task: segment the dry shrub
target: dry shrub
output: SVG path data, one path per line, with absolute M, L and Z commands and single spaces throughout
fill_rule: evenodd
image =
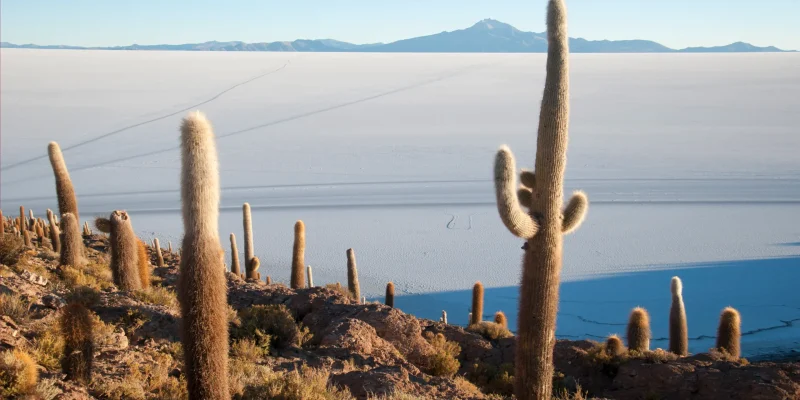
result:
M 554 394 L 553 400 L 589 400 L 588 392 L 582 390 L 581 386 L 577 385 L 575 392 L 571 392 L 566 389 L 562 389 L 555 393 Z
M 33 341 L 31 348 L 31 352 L 37 363 L 52 371 L 58 370 L 61 366 L 60 362 L 65 346 L 64 340 L 59 328 L 59 324 L 55 323 L 50 323 L 44 330 L 39 333 Z
M 71 304 L 75 303 L 80 304 L 88 308 L 90 308 L 98 304 L 100 300 L 100 294 L 97 289 L 87 286 L 76 286 L 65 297 L 66 302 Z
M 300 369 L 285 373 L 263 373 L 261 382 L 246 386 L 241 394 L 233 397 L 237 400 L 265 400 L 269 399 L 280 400 L 355 400 L 347 389 L 338 388 L 328 384 L 329 371 L 322 369 L 316 369 L 305 366 Z
M 460 354 L 461 350 L 460 346 L 456 342 L 447 341 L 443 334 L 439 333 L 434 335 L 432 332 L 426 332 L 425 337 L 428 342 L 433 346 L 434 350 L 429 359 L 428 374 L 436 376 L 445 376 L 450 377 L 454 375 L 460 367 L 460 363 L 456 357 Z
M 28 354 L 20 350 L 8 350 L 0 354 L 0 398 L 19 398 L 35 393 L 38 379 L 38 372 L 36 364 Z
M 501 325 L 494 322 L 483 321 L 479 323 L 471 325 L 467 328 L 468 331 L 479 334 L 488 340 L 495 341 L 505 338 L 513 337 L 514 335 L 508 329 Z
M 30 303 L 19 294 L 14 293 L 12 294 L 0 294 L 0 315 L 5 315 L 17 322 L 21 322 L 27 320 L 30 310 Z
M 342 286 L 339 282 L 335 284 L 329 284 L 325 285 L 325 288 L 332 290 L 352 300 L 356 300 L 357 301 L 358 299 L 354 293 L 349 291 L 346 287 Z
M 487 363 L 477 362 L 472 364 L 471 368 L 467 372 L 466 378 L 471 382 L 475 384 L 485 392 L 507 396 L 512 396 L 514 389 L 514 368 L 513 364 L 507 363 L 497 366 Z
M 79 269 L 68 265 L 59 267 L 60 274 L 64 284 L 68 288 L 74 288 L 80 286 L 85 286 L 97 290 L 102 290 L 113 286 L 111 281 L 110 272 L 107 266 L 100 264 L 89 264 Z
M 11 266 L 16 265 L 25 250 L 23 239 L 11 234 L 5 234 L 0 241 L 0 263 Z
M 268 346 L 260 346 L 255 341 L 248 339 L 242 339 L 240 340 L 236 340 L 231 347 L 231 355 L 236 358 L 249 362 L 255 362 L 262 358 L 266 354 L 265 348 Z
M 173 311 L 178 311 L 179 305 L 176 294 L 175 292 L 164 287 L 151 286 L 141 290 L 137 290 L 132 293 L 132 297 L 140 301 L 150 304 L 164 306 Z
M 292 315 L 285 305 L 258 305 L 239 311 L 239 323 L 234 325 L 230 336 L 235 339 L 251 339 L 260 347 L 267 349 L 271 344 L 276 347 L 283 348 L 302 345 L 303 336 Z
M 58 380 L 53 378 L 47 378 L 42 380 L 38 383 L 36 387 L 36 391 L 41 400 L 53 400 L 57 398 L 62 393 L 62 390 L 58 388 L 57 384 Z

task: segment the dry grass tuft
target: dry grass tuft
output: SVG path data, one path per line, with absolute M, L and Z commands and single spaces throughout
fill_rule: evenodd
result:
M 496 341 L 500 339 L 512 337 L 514 336 L 507 328 L 500 324 L 493 322 L 483 321 L 476 324 L 470 325 L 467 329 L 468 331 L 479 334 L 488 340 Z
M 36 364 L 30 356 L 26 352 L 19 350 L 8 350 L 0 354 L 0 398 L 22 398 L 35 393 L 38 379 L 38 372 Z
M 134 291 L 132 297 L 140 301 L 150 304 L 164 306 L 171 310 L 178 311 L 179 305 L 176 294 L 175 292 L 167 288 L 163 287 L 150 286 L 145 289 Z
M 260 347 L 267 349 L 271 344 L 276 347 L 283 348 L 302 345 L 304 341 L 304 333 L 295 322 L 294 317 L 285 305 L 258 305 L 247 309 L 239 310 L 239 323 L 234 325 L 230 335 L 235 339 L 251 339 Z
M 460 363 L 457 358 L 461 351 L 460 347 L 456 342 L 447 341 L 443 334 L 439 333 L 435 335 L 431 332 L 426 332 L 425 338 L 433 347 L 435 351 L 430 357 L 429 364 L 428 373 L 435 376 L 444 376 L 451 377 L 457 372 L 460 367 Z
M 30 303 L 19 294 L 13 293 L 15 294 L 0 294 L 0 315 L 6 315 L 16 322 L 22 322 L 28 319 L 30 311 Z

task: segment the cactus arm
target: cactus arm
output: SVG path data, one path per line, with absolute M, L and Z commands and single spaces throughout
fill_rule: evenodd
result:
M 520 179 L 522 186 L 524 186 L 531 189 L 535 187 L 535 175 L 533 171 L 525 169 L 523 169 L 520 174 Z
M 517 192 L 517 197 L 520 204 L 522 206 L 530 209 L 532 204 L 532 190 L 524 187 L 520 187 Z
M 565 235 L 574 232 L 582 223 L 587 213 L 588 207 L 588 197 L 583 191 L 575 191 L 573 194 L 563 212 L 562 231 Z
M 534 219 L 520 208 L 520 204 L 515 193 L 516 186 L 515 163 L 513 155 L 508 147 L 504 146 L 498 150 L 495 161 L 494 176 L 498 210 L 502 221 L 507 228 L 515 235 L 521 238 L 528 239 L 532 238 L 538 231 L 538 226 Z

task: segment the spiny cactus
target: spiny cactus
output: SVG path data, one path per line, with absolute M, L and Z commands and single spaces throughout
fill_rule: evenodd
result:
M 80 220 L 77 200 L 72 182 L 68 171 L 59 145 L 55 142 L 50 142 L 48 146 L 48 151 L 49 157 L 54 174 L 59 208 L 59 214 L 72 213 L 78 222 Z
M 63 308 L 60 320 L 60 326 L 65 345 L 63 357 L 61 361 L 62 371 L 66 374 L 68 379 L 80 382 L 85 384 L 90 382 L 93 359 L 93 319 L 90 311 L 83 305 L 79 303 L 71 303 Z
M 160 243 L 158 238 L 154 238 L 154 246 L 156 253 L 157 266 L 160 267 L 164 267 L 164 262 L 163 255 L 161 250 Z
M 50 227 L 49 231 L 50 235 L 51 244 L 54 252 L 61 253 L 61 248 L 60 231 L 55 221 L 55 217 L 51 211 L 48 216 Z
M 506 315 L 501 311 L 499 311 L 495 313 L 494 320 L 495 323 L 506 329 L 508 329 L 508 323 Z
M 3 216 L 2 210 L 0 210 L 0 237 L 4 235 L 5 233 L 6 225 L 6 221 L 4 217 Z
M 731 307 L 726 307 L 721 314 L 718 329 L 716 343 L 716 348 L 724 352 L 733 357 L 737 358 L 741 357 L 740 343 L 741 339 L 741 320 L 739 312 L 735 309 Z
M 137 260 L 138 272 L 141 285 L 141 288 L 145 289 L 150 286 L 151 266 L 145 244 L 142 240 L 137 240 Z
M 181 127 L 181 155 L 182 159 L 181 176 L 184 235 L 182 247 L 187 249 L 187 255 L 181 259 L 178 287 L 183 320 L 182 333 L 186 376 L 190 400 L 214 400 L 231 399 L 228 387 L 228 341 L 227 286 L 224 271 L 224 255 L 218 235 L 219 201 L 220 191 L 217 153 L 214 136 L 210 123 L 201 112 L 195 112 L 183 119 Z
M 20 214 L 20 218 L 19 216 L 20 225 L 19 223 L 20 230 L 27 230 L 28 228 L 27 220 L 25 216 L 25 210 L 24 206 L 20 206 L 19 208 Z
M 168 253 L 172 254 L 173 253 L 173 249 L 171 241 L 168 241 Z
M 32 247 L 32 244 L 29 231 L 28 229 L 23 229 L 22 232 L 24 246 L 28 247 Z
M 272 277 L 268 276 L 266 278 L 266 284 L 268 285 L 272 284 L 271 278 Z
M 395 286 L 393 282 L 389 282 L 386 287 L 385 298 L 385 304 L 390 307 L 394 308 Z
M 240 274 L 240 266 L 238 249 L 234 233 L 230 234 L 231 258 L 231 273 L 238 275 Z
M 442 323 L 446 324 L 448 323 L 447 318 L 447 314 L 445 310 L 443 310 L 442 313 L 441 322 L 444 322 Z
M 290 287 L 293 289 L 300 289 L 304 287 L 305 283 L 305 261 L 304 257 L 305 249 L 305 226 L 303 220 L 299 220 L 295 222 L 294 231 L 294 238 Z
M 360 302 L 361 297 L 360 290 L 360 286 L 358 278 L 358 274 L 355 255 L 354 250 L 351 248 L 346 251 L 347 257 L 348 286 L 348 291 L 353 295 L 357 302 Z
M 308 265 L 307 268 L 307 274 L 308 286 L 309 288 L 313 288 L 314 286 L 313 280 L 312 269 L 311 265 Z
M 250 264 L 250 266 L 253 270 L 252 274 L 245 275 L 245 279 L 250 280 L 260 280 L 260 273 L 255 271 L 259 270 L 260 264 L 260 259 L 256 256 L 255 256 L 251 259 Z
M 688 331 L 686 314 L 682 294 L 682 281 L 676 276 L 671 279 L 671 286 L 672 300 L 669 319 L 669 351 L 675 354 L 682 356 L 688 355 Z
M 521 178 L 524 186 L 517 195 L 515 161 L 510 150 L 504 145 L 496 154 L 494 175 L 498 210 L 502 221 L 513 234 L 526 240 L 519 310 L 515 371 L 515 394 L 519 400 L 550 399 L 552 395 L 553 359 L 560 273 L 562 264 L 563 236 L 577 229 L 583 220 L 588 208 L 587 196 L 581 192 L 576 192 L 563 211 L 563 184 L 568 136 L 569 108 L 568 43 L 565 0 L 549 0 L 547 15 L 548 50 L 545 85 L 539 119 L 535 164 L 535 172 L 524 171 Z M 528 208 L 529 212 L 523 211 L 520 204 Z
M 478 324 L 482 321 L 484 300 L 484 288 L 481 282 L 476 282 L 473 287 L 472 300 L 472 308 L 471 318 L 468 325 L 474 325 Z
M 96 229 L 101 232 L 106 233 L 110 233 L 111 231 L 111 222 L 108 218 L 100 217 L 96 217 L 94 220 L 94 225 Z
M 124 211 L 117 210 L 112 213 L 110 218 L 111 224 L 110 240 L 109 240 L 111 251 L 111 261 L 110 266 L 112 273 L 113 280 L 120 290 L 129 291 L 141 289 L 142 285 L 139 269 L 138 240 L 133 230 L 129 215 Z
M 644 308 L 638 307 L 632 310 L 627 327 L 627 336 L 628 346 L 630 350 L 641 352 L 649 351 L 649 347 L 651 334 L 648 312 Z
M 77 219 L 74 215 L 70 213 L 62 214 L 61 225 L 63 233 L 60 256 L 60 265 L 70 265 L 74 267 L 79 267 L 83 265 L 84 261 L 84 248 L 83 241 L 81 236 Z
M 625 349 L 621 339 L 616 335 L 612 335 L 607 338 L 605 349 L 606 353 L 611 356 L 617 356 L 622 355 L 625 351 Z
M 88 221 L 85 221 L 83 228 L 83 236 L 87 237 L 92 235 L 92 232 L 89 226 Z
M 41 224 L 37 222 L 36 225 L 36 229 L 35 227 L 38 243 L 38 245 L 41 246 L 43 242 L 43 240 L 45 236 L 44 228 Z
M 243 228 L 244 232 L 245 254 L 245 268 L 249 271 L 251 262 L 254 256 L 255 256 L 254 251 L 252 225 L 251 209 L 249 203 L 243 203 Z

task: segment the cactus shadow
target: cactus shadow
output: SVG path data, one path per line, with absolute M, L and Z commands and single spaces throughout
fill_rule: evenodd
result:
M 601 340 L 614 333 L 624 337 L 629 312 L 636 306 L 645 307 L 650 314 L 653 337 L 651 348 L 666 348 L 668 341 L 668 317 L 671 300 L 670 281 L 673 276 L 680 276 L 684 285 L 683 293 L 687 314 L 691 352 L 704 352 L 713 346 L 720 312 L 725 306 L 733 306 L 742 313 L 743 350 L 746 357 L 789 350 L 800 336 L 800 297 L 797 293 L 796 283 L 800 278 L 800 256 L 632 267 L 637 271 L 620 273 L 592 279 L 562 281 L 556 336 L 565 339 L 586 339 Z M 465 290 L 401 296 L 395 298 L 396 307 L 417 317 L 438 320 L 442 310 L 447 310 L 449 324 L 466 325 L 471 301 L 471 287 Z M 495 311 L 502 310 L 508 317 L 509 327 L 513 332 L 517 327 L 519 286 L 485 288 L 484 320 L 491 320 Z

